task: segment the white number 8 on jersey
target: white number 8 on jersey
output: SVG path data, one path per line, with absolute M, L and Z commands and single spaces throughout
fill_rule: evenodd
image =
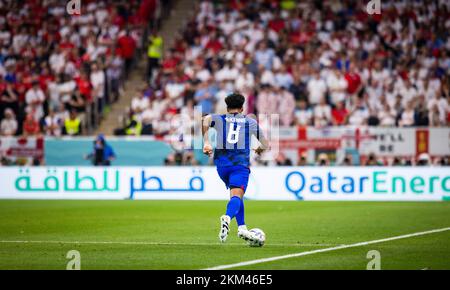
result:
M 227 142 L 231 144 L 235 144 L 239 142 L 239 134 L 241 127 L 242 126 L 237 125 L 235 130 L 234 128 L 234 124 L 232 123 L 231 123 L 228 131 L 227 138 Z

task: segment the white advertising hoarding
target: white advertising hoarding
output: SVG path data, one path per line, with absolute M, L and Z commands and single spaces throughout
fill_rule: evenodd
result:
M 0 169 L 0 198 L 7 199 L 116 199 L 223 200 L 228 199 L 228 192 L 214 167 L 113 167 L 109 168 L 89 167 L 32 167 L 28 168 L 10 167 Z M 450 195 L 450 171 L 444 167 L 253 167 L 251 173 L 246 198 L 256 200 L 348 200 L 391 201 L 432 201 L 447 200 Z

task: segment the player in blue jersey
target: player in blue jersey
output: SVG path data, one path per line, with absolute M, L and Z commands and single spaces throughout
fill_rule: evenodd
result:
M 257 154 L 260 154 L 269 147 L 267 141 L 263 136 L 255 119 L 247 117 L 242 114 L 245 98 L 241 94 L 233 93 L 226 97 L 225 101 L 227 105 L 227 109 L 228 113 L 224 115 L 209 115 L 204 117 L 203 122 L 202 131 L 204 138 L 204 145 L 203 150 L 204 154 L 210 156 L 214 154 L 214 162 L 220 177 L 230 191 L 230 199 L 227 206 L 225 215 L 221 216 L 219 238 L 221 242 L 225 242 L 229 232 L 231 219 L 236 218 L 238 229 L 238 237 L 247 240 L 252 240 L 256 239 L 253 233 L 248 230 L 245 224 L 244 213 L 244 196 L 248 183 L 250 171 L 249 166 L 251 136 L 255 136 L 259 141 L 261 146 L 254 150 Z M 208 132 L 209 128 L 213 128 L 217 131 L 216 138 L 216 147 L 213 151 Z

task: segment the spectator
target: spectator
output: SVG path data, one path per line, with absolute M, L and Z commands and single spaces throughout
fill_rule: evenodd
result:
M 151 81 L 153 77 L 153 71 L 158 68 L 159 68 L 160 62 L 163 55 L 163 43 L 164 45 L 163 39 L 159 34 L 157 30 L 153 28 L 151 35 L 149 36 L 148 55 L 148 61 L 147 76 L 149 81 Z
M 365 166 L 379 166 L 384 165 L 378 161 L 375 155 L 376 154 L 370 153 L 372 154 L 369 154 L 368 158 L 365 164 Z
M 395 126 L 396 122 L 396 115 L 394 110 L 392 110 L 387 102 L 386 101 L 383 105 L 382 109 L 378 112 L 379 125 L 385 127 L 390 127 Z
M 81 120 L 75 110 L 71 110 L 73 111 L 70 111 L 69 117 L 65 119 L 64 123 L 63 134 L 65 135 L 74 136 L 81 135 L 82 131 L 82 127 Z
M 318 71 L 315 71 L 312 78 L 308 81 L 307 87 L 309 104 L 315 105 L 317 104 L 326 97 L 327 87 L 326 83 L 323 79 L 322 80 Z
M 128 120 L 126 121 L 126 125 L 122 128 L 115 129 L 115 130 L 114 134 L 120 136 L 140 136 L 142 132 L 142 123 L 141 121 L 135 113 L 131 110 L 130 111 L 128 115 Z
M 146 110 L 148 108 L 149 108 L 150 103 L 148 98 L 143 95 L 145 94 L 141 93 L 139 95 L 133 98 L 131 107 L 133 111 L 139 114 Z
M 412 102 L 409 102 L 406 107 L 404 111 L 401 114 L 401 116 L 399 122 L 399 126 L 402 127 L 409 127 L 414 125 L 415 119 L 415 114 L 413 104 Z
M 346 155 L 344 159 L 341 164 L 341 166 L 352 166 L 353 164 L 352 159 L 352 155 Z
M 107 143 L 105 138 L 103 134 L 99 134 L 94 142 L 93 151 L 89 154 L 85 156 L 85 159 L 90 159 L 92 162 L 94 166 L 110 166 L 112 161 L 116 160 L 116 156 L 114 151 L 112 147 Z
M 438 127 L 442 126 L 442 123 L 441 116 L 439 108 L 437 104 L 435 104 L 430 108 L 429 115 L 430 127 Z
M 347 92 L 350 96 L 354 97 L 358 95 L 361 90 L 363 86 L 360 74 L 358 72 L 354 63 L 351 63 L 349 67 L 349 71 L 345 74 L 345 78 L 347 81 Z
M 334 126 L 339 126 L 346 125 L 347 123 L 349 113 L 345 106 L 345 101 L 341 101 L 337 103 L 336 107 L 332 109 L 332 122 Z
M 44 93 L 40 87 L 38 82 L 34 81 L 32 85 L 32 89 L 31 87 L 27 92 L 25 97 L 27 105 L 26 112 L 33 115 L 36 120 L 40 119 L 40 118 L 44 117 L 44 108 L 43 104 L 46 99 L 46 97 Z
M 126 30 L 124 34 L 118 38 L 118 49 L 124 61 L 125 65 L 125 73 L 127 77 L 129 73 L 132 66 L 133 61 L 135 53 L 137 46 L 135 39 L 132 37 L 129 30 Z
M 403 162 L 402 161 L 399 157 L 395 157 L 391 165 L 394 166 L 403 166 Z
M 369 111 L 362 99 L 358 98 L 357 98 L 355 106 L 349 114 L 349 125 L 355 126 L 359 126 L 366 125 L 369 117 Z
M 332 70 L 332 71 L 328 76 L 326 80 L 326 83 L 330 93 L 331 102 L 334 104 L 337 104 L 342 102 L 345 101 L 346 95 L 347 85 L 348 85 L 346 80 L 341 72 L 341 71 L 336 68 Z
M 70 111 L 74 110 L 79 113 L 81 113 L 85 112 L 86 108 L 86 104 L 85 100 L 82 96 L 78 88 L 73 91 L 71 98 L 67 103 L 66 106 L 67 106 L 67 110 Z
M 370 107 L 369 110 L 369 116 L 367 120 L 367 125 L 370 126 L 379 126 L 380 122 L 380 119 L 378 117 L 378 112 L 374 109 Z
M 329 158 L 327 154 L 325 153 L 320 153 L 318 156 L 317 161 L 317 165 L 320 166 L 329 166 L 330 164 Z
M 201 109 L 201 113 L 205 115 L 213 112 L 213 107 L 214 95 L 212 92 L 212 88 L 210 87 L 208 82 L 201 82 L 198 89 L 196 92 L 194 97 L 197 102 L 198 105 Z
M 279 153 L 276 158 L 275 161 L 277 166 L 291 166 L 293 165 L 292 161 L 288 158 L 282 153 Z
M 424 153 L 420 154 L 417 161 L 417 165 L 420 166 L 429 166 L 431 164 L 431 160 L 429 155 L 427 153 Z
M 415 126 L 429 126 L 429 114 L 424 95 L 419 95 L 418 100 L 414 110 L 414 120 Z
M 122 74 L 124 63 L 124 62 L 117 52 L 115 52 L 112 56 L 108 58 L 106 75 L 110 82 L 111 89 L 111 93 L 113 97 L 113 101 L 117 101 L 119 99 L 121 87 Z
M 314 111 L 314 125 L 317 127 L 322 127 L 327 126 L 331 123 L 332 119 L 331 112 L 331 108 L 326 102 L 324 98 L 322 98 L 317 106 L 315 106 Z
M 101 111 L 102 113 L 105 94 L 105 87 L 106 81 L 105 74 L 103 70 L 98 67 L 100 66 L 96 63 L 92 63 L 91 70 L 90 81 L 92 85 L 92 89 L 93 97 L 99 100 L 99 105 L 98 109 L 100 113 Z
M 272 69 L 275 56 L 275 53 L 273 49 L 268 47 L 266 42 L 265 41 L 261 41 L 258 46 L 258 48 L 255 52 L 255 60 L 256 64 L 261 66 L 265 69 L 270 70 Z
M 235 87 L 237 91 L 241 91 L 252 90 L 255 86 L 255 82 L 254 75 L 250 72 L 248 70 L 246 66 L 243 66 L 240 70 L 235 82 Z
M 288 89 L 293 85 L 294 81 L 292 75 L 289 73 L 287 71 L 285 66 L 281 66 L 280 70 L 275 74 L 275 81 L 276 85 L 283 88 Z
M 19 104 L 18 93 L 14 87 L 14 84 L 9 82 L 5 82 L 7 83 L 0 84 L 0 88 L 4 87 L 4 90 L 1 90 L 0 101 L 0 120 L 4 117 L 3 114 L 6 110 L 8 108 L 12 109 L 14 114 L 17 114 L 19 109 Z
M 293 94 L 286 89 L 282 87 L 275 87 L 274 93 L 278 98 L 278 105 L 276 111 L 280 116 L 280 126 L 291 126 L 294 122 L 295 100 Z M 271 111 L 274 111 L 273 107 Z
M 299 160 L 297 165 L 300 166 L 308 166 L 307 155 L 308 154 L 302 153 L 300 156 Z
M 442 94 L 436 94 L 434 98 L 433 99 L 429 101 L 428 106 L 432 112 L 433 116 L 433 124 L 439 126 L 445 126 L 447 123 L 447 117 L 449 110 L 448 100 L 445 97 L 444 99 Z
M 40 132 L 40 128 L 38 123 L 35 119 L 33 115 L 34 114 L 29 113 L 28 115 L 27 113 L 25 120 L 23 124 L 23 132 L 24 136 L 28 137 L 29 136 L 35 136 L 39 134 Z
M 298 103 L 297 108 L 295 112 L 296 122 L 297 125 L 304 126 L 309 126 L 313 124 L 313 113 L 311 109 L 307 107 L 307 102 L 304 100 L 300 100 Z
M 43 128 L 46 136 L 56 136 L 58 137 L 62 135 L 64 121 L 59 114 L 57 114 L 51 109 L 49 112 L 48 116 L 44 117 Z
M 138 9 L 141 1 L 132 1 L 125 5 L 121 2 L 100 0 L 87 3 L 81 16 L 73 17 L 65 12 L 65 3 L 57 3 L 53 1 L 33 1 L 29 3 L 18 2 L 14 5 L 9 5 L 1 25 L 0 42 L 4 45 L 0 55 L 0 122 L 5 108 L 12 108 L 18 120 L 18 131 L 21 132 L 23 119 L 26 114 L 31 114 L 36 121 L 43 121 L 46 114 L 51 110 L 56 111 L 62 102 L 70 109 L 82 111 L 81 98 L 72 98 L 77 85 L 85 104 L 98 103 L 102 109 L 101 105 L 109 101 L 109 96 L 106 92 L 105 87 L 109 85 L 115 101 L 119 94 L 119 83 L 124 60 L 128 63 L 134 58 L 147 19 L 140 16 L 150 14 L 161 5 L 167 5 L 166 1 L 152 1 L 154 5 L 143 5 L 145 13 Z M 93 115 L 88 126 L 93 127 L 100 118 Z M 92 65 L 93 71 L 92 78 L 84 73 Z M 103 68 L 108 74 L 104 75 Z M 94 66 L 98 66 L 98 72 Z M 13 15 L 20 17 L 9 17 Z
M 13 136 L 17 133 L 18 127 L 18 123 L 15 117 L 13 110 L 9 108 L 6 108 L 4 114 L 4 119 L 1 120 L 0 127 L 0 135 L 3 136 Z

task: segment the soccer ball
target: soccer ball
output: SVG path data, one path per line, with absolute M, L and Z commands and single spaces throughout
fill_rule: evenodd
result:
M 266 237 L 265 233 L 260 229 L 256 228 L 250 230 L 257 238 L 257 240 L 255 241 L 250 241 L 248 242 L 249 246 L 254 247 L 261 247 L 264 245 Z

